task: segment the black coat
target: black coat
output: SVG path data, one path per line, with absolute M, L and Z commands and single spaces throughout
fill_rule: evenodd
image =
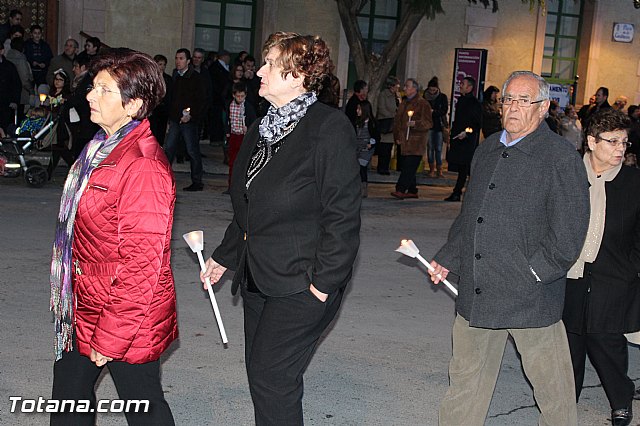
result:
M 470 93 L 459 98 L 456 105 L 454 123 L 453 121 L 450 134 L 451 136 L 450 147 L 447 156 L 450 171 L 458 171 L 457 165 L 470 165 L 472 161 L 473 155 L 478 144 L 482 120 L 482 111 L 480 102 Z M 467 137 L 463 139 L 452 139 L 467 128 L 473 128 L 472 133 L 467 133 Z
M 245 270 L 249 267 L 256 285 L 262 293 L 271 296 L 284 296 L 308 290 L 311 283 L 322 293 L 332 293 L 348 284 L 359 245 L 361 190 L 360 185 L 359 166 L 355 156 L 356 146 L 355 133 L 352 126 L 342 112 L 316 101 L 293 131 L 286 137 L 283 146 L 254 178 L 249 188 L 246 188 L 246 173 L 259 136 L 257 121 L 249 128 L 234 164 L 230 192 L 234 215 L 221 244 L 213 253 L 212 258 L 221 265 L 236 271 L 231 291 L 236 292 L 238 284 L 245 282 Z
M 0 58 L 0 126 L 5 130 L 13 121 L 12 110 L 8 106 L 12 103 L 19 104 L 22 84 L 18 72 L 14 64 L 2 56 Z
M 640 272 L 640 198 L 636 196 L 640 191 L 640 170 L 624 166 L 612 181 L 605 183 L 606 197 L 606 211 L 605 228 L 599 252 L 594 263 L 586 263 L 583 279 L 567 279 L 563 320 L 567 331 L 580 334 L 585 332 L 594 333 L 626 333 L 640 330 L 640 280 L 638 276 Z

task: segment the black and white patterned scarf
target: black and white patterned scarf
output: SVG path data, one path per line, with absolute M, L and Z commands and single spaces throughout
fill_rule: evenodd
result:
M 306 92 L 279 108 L 277 108 L 273 105 L 270 106 L 266 115 L 262 119 L 259 126 L 260 137 L 254 150 L 249 167 L 247 171 L 246 182 L 246 188 L 248 188 L 255 177 L 271 159 L 283 144 L 286 136 L 293 131 L 300 120 L 306 114 L 308 107 L 317 101 L 317 95 L 313 92 Z

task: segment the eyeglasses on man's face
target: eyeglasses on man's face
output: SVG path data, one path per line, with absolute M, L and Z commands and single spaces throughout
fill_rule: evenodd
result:
M 607 144 L 613 148 L 615 148 L 621 145 L 626 149 L 627 149 L 633 144 L 627 140 L 611 139 L 607 139 L 603 138 L 600 136 L 598 136 L 597 139 L 609 143 Z
M 529 107 L 533 104 L 544 102 L 544 100 L 533 101 L 529 98 L 514 98 L 509 96 L 505 96 L 500 98 L 500 103 L 504 106 L 511 106 L 514 102 L 520 107 Z
M 100 97 L 104 96 L 107 93 L 121 94 L 119 93 L 121 92 L 117 91 L 111 90 L 102 85 L 91 85 L 87 86 L 87 93 L 91 92 L 91 91 L 95 90 L 96 94 Z

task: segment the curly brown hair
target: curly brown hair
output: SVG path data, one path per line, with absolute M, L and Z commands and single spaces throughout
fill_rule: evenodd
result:
M 592 137 L 597 138 L 600 134 L 617 130 L 628 130 L 631 126 L 630 118 L 625 114 L 623 112 L 617 111 L 611 108 L 607 108 L 596 113 L 589 119 L 585 134 Z
M 105 71 L 115 80 L 121 95 L 123 108 L 131 99 L 141 99 L 143 104 L 133 118 L 139 120 L 146 118 L 160 102 L 165 95 L 166 89 L 162 72 L 157 64 L 149 55 L 126 48 L 114 48 L 105 53 L 101 53 L 91 62 L 90 71 L 93 76 L 97 75 L 100 71 Z
M 301 75 L 304 76 L 304 80 L 303 85 L 306 90 L 318 93 L 322 87 L 322 81 L 331 71 L 333 65 L 330 56 L 330 52 L 325 42 L 319 36 L 309 35 L 302 35 L 291 32 L 277 32 L 270 35 L 263 47 L 263 57 L 266 57 L 270 49 L 274 48 L 279 51 L 279 55 L 276 61 L 276 65 L 282 68 L 281 74 L 284 79 L 290 73 L 295 79 Z

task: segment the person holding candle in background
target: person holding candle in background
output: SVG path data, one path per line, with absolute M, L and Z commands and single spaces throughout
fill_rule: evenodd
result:
M 445 201 L 460 201 L 463 189 L 470 172 L 470 167 L 475 150 L 478 144 L 482 121 L 482 107 L 480 103 L 473 93 L 476 86 L 476 82 L 474 78 L 468 76 L 463 79 L 459 87 L 460 94 L 455 109 L 455 115 L 450 134 L 451 134 L 450 147 L 447 153 L 448 169 L 450 171 L 458 172 L 458 177 L 452 193 Z
M 321 336 L 338 311 L 346 286 L 350 279 L 359 244 L 361 194 L 359 168 L 356 158 L 356 134 L 346 115 L 336 109 L 317 101 L 317 93 L 331 66 L 328 46 L 320 37 L 279 32 L 270 35 L 263 48 L 264 64 L 257 73 L 261 80 L 259 94 L 271 103 L 266 116 L 249 127 L 235 162 L 230 192 L 234 215 L 222 242 L 206 262 L 207 270 L 200 275 L 203 281 L 208 277 L 214 285 L 227 269 L 235 270 L 232 287 L 233 294 L 240 288 L 244 304 L 245 360 L 250 390 L 255 412 L 256 425 L 302 425 L 303 375 Z
M 410 78 L 405 81 L 404 89 L 406 97 L 397 109 L 394 121 L 394 142 L 401 147 L 400 175 L 396 184 L 396 190 L 390 194 L 396 199 L 418 198 L 418 191 L 416 181 L 416 172 L 426 148 L 428 131 L 432 128 L 432 109 L 428 101 L 419 95 L 420 86 L 416 79 Z
M 199 127 L 199 122 L 205 118 L 206 104 L 206 91 L 201 74 L 195 71 L 190 64 L 191 56 L 190 51 L 185 48 L 181 48 L 176 51 L 175 60 L 176 69 L 174 73 L 172 87 L 169 96 L 169 126 L 165 141 L 164 149 L 170 163 L 172 163 L 177 153 L 180 138 L 183 138 L 190 158 L 190 168 L 192 184 L 182 189 L 185 191 L 203 191 L 203 170 L 198 131 Z

